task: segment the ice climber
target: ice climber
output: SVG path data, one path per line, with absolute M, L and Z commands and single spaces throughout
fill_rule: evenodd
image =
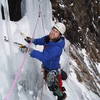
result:
M 30 56 L 39 60 L 42 62 L 42 67 L 44 71 L 43 70 L 44 74 L 44 80 L 45 80 L 50 91 L 52 91 L 54 95 L 58 97 L 58 100 L 64 100 L 66 97 L 65 89 L 62 85 L 62 80 L 65 80 L 67 77 L 66 73 L 62 70 L 59 62 L 60 61 L 60 57 L 64 48 L 65 42 L 65 38 L 64 40 L 63 34 L 65 33 L 66 29 L 65 25 L 64 24 L 59 22 L 60 23 L 56 23 L 52 28 L 51 33 L 50 31 L 49 35 L 44 36 L 44 37 L 32 40 L 32 38 L 28 37 L 25 38 L 25 41 L 29 43 L 31 42 L 35 44 L 36 45 L 43 45 L 44 47 L 43 51 L 41 52 L 37 50 L 31 49 L 29 50 L 29 54 Z M 20 49 L 22 52 L 26 52 L 27 51 L 27 47 L 25 46 L 21 46 Z

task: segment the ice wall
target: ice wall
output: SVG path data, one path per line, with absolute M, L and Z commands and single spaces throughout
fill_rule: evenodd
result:
M 13 44 L 14 41 L 25 43 L 23 38 L 24 37 L 20 36 L 20 32 L 25 32 L 27 36 L 28 35 L 35 38 L 38 37 L 43 36 L 49 32 L 51 27 L 52 16 L 51 5 L 49 0 L 28 0 L 22 1 L 22 12 L 24 16 L 19 22 L 13 22 L 9 21 L 9 12 L 7 12 L 7 6 L 5 2 L 5 1 L 2 0 L 0 3 L 0 6 L 2 2 L 5 12 L 6 19 L 4 20 L 1 19 L 1 10 L 0 13 L 0 28 L 1 32 L 0 37 L 0 52 L 1 56 L 0 61 L 0 74 L 2 77 L 0 83 L 0 98 L 1 100 L 8 96 L 9 92 L 10 91 L 14 81 L 19 68 L 24 58 L 24 55 L 19 51 L 18 47 Z M 27 56 L 26 61 L 23 66 L 23 72 L 21 73 L 20 80 L 17 81 L 17 87 L 13 89 L 11 95 L 8 99 L 9 100 L 32 100 L 38 97 L 38 98 L 41 97 L 41 89 L 43 83 L 41 70 L 40 65 L 41 67 L 41 62 L 40 62 L 35 59 L 30 58 L 27 54 Z M 6 35 L 10 42 L 5 42 L 4 40 L 4 36 Z M 36 21 L 37 23 L 37 28 L 36 25 Z M 37 92 L 39 92 L 40 90 L 40 93 Z M 38 17 L 38 21 L 37 19 Z M 13 36 L 13 40 L 12 38 Z

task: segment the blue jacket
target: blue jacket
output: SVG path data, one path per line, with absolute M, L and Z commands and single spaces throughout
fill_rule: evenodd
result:
M 45 69 L 52 70 L 58 70 L 56 69 L 60 68 L 60 64 L 59 64 L 61 53 L 62 55 L 62 51 L 64 47 L 65 43 L 64 37 L 60 37 L 62 38 L 58 41 L 56 42 L 51 42 L 51 41 L 47 43 L 45 40 L 47 36 L 44 36 L 44 37 L 37 39 L 33 40 L 33 43 L 36 45 L 44 45 L 44 49 L 43 52 L 41 52 L 37 50 L 33 50 L 30 54 L 30 56 L 39 60 L 42 61 L 42 62 L 45 67 Z

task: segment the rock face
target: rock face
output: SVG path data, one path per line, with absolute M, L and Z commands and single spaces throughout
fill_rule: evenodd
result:
M 97 85 L 100 85 L 100 74 L 96 66 L 96 63 L 100 63 L 100 1 L 98 0 L 50 0 L 52 4 L 53 12 L 53 20 L 59 21 L 65 23 L 65 24 L 67 28 L 65 35 L 65 36 L 72 44 L 72 46 L 70 48 L 70 52 L 71 56 L 76 62 L 78 66 L 78 68 L 75 68 L 75 70 L 77 77 L 80 82 L 84 82 L 86 84 L 87 88 L 94 92 L 99 96 L 100 96 L 100 87 Z M 87 58 L 89 64 L 88 66 L 84 60 L 84 56 L 77 50 L 82 50 L 83 48 L 86 50 Z

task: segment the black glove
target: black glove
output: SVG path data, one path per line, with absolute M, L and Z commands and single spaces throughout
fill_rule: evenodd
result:
M 30 43 L 32 39 L 33 38 L 27 37 L 24 39 L 27 43 Z
M 24 53 L 28 51 L 28 47 L 27 47 L 24 45 L 20 45 L 19 47 L 20 51 Z

